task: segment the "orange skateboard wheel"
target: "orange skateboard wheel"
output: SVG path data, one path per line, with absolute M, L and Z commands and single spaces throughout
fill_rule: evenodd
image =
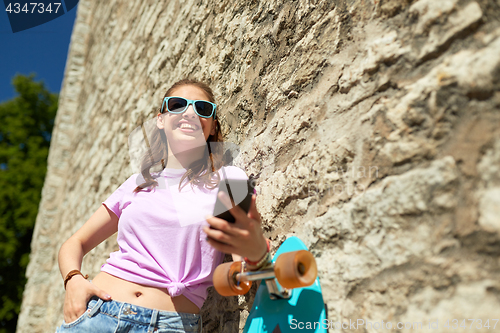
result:
M 314 256 L 308 251 L 304 250 L 296 251 L 284 253 L 277 257 L 274 268 L 275 275 L 280 285 L 285 288 L 290 289 L 309 286 L 313 284 L 317 276 L 317 267 Z
M 233 296 L 246 294 L 250 289 L 252 285 L 251 281 L 240 282 L 238 287 L 238 282 L 235 275 L 241 272 L 241 268 L 242 262 L 238 261 L 236 262 L 229 262 L 221 264 L 215 269 L 213 277 L 213 283 L 216 290 L 220 295 L 225 296 Z

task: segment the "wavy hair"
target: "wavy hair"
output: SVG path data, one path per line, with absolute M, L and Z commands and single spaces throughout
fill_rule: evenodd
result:
M 217 117 L 215 117 L 215 134 L 208 137 L 207 142 L 208 148 L 201 159 L 189 166 L 186 172 L 181 178 L 179 185 L 179 190 L 188 183 L 192 186 L 203 186 L 209 189 L 213 189 L 217 187 L 220 180 L 218 173 L 216 173 L 222 166 L 222 145 L 210 145 L 210 142 L 222 142 L 222 135 Z M 166 167 L 168 158 L 168 151 L 167 138 L 164 131 L 155 127 L 149 141 L 142 126 L 144 135 L 148 149 L 141 159 L 141 173 L 144 178 L 145 182 L 136 187 L 134 191 L 136 193 L 150 186 L 155 187 L 159 184 L 151 174 L 151 169 L 161 167 L 162 170 Z M 173 84 L 167 91 L 162 99 L 170 96 L 174 90 L 182 86 L 188 85 L 197 87 L 204 91 L 210 102 L 215 103 L 215 99 L 212 89 L 205 83 L 191 79 L 183 79 Z M 159 107 L 157 113 L 161 112 L 161 107 Z

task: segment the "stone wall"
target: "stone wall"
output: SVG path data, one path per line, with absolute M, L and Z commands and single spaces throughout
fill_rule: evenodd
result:
M 315 254 L 330 321 L 362 320 L 376 322 L 422 322 L 425 327 L 439 319 L 439 331 L 450 331 L 442 326 L 447 319 L 491 319 L 498 319 L 500 296 L 500 0 L 394 0 L 276 1 L 268 0 L 100 1 L 80 0 L 49 157 L 49 166 L 36 226 L 18 332 L 52 332 L 61 321 L 64 292 L 57 265 L 58 248 L 132 172 L 128 161 L 127 136 L 137 126 L 154 115 L 167 86 L 186 75 L 209 82 L 217 94 L 224 137 L 242 147 L 237 163 L 257 178 L 259 195 L 257 202 L 274 249 L 291 233 L 301 237 Z M 203 310 L 205 332 L 236 332 L 243 324 L 253 297 L 223 298 L 212 292 Z M 83 270 L 94 276 L 117 243 L 112 238 L 94 249 L 84 260 Z

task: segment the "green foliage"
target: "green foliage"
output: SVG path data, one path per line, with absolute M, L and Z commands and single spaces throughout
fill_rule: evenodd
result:
M 46 90 L 43 83 L 34 81 L 34 75 L 26 76 L 18 75 L 13 78 L 12 83 L 19 95 L 13 99 L 0 104 L 0 301 L 0 333 L 14 332 L 20 308 L 24 286 L 26 282 L 25 272 L 29 259 L 31 238 L 37 214 L 47 167 L 47 159 L 51 135 L 57 109 L 58 96 Z

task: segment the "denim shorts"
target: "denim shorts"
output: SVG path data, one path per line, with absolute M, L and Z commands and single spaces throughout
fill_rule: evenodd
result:
M 87 311 L 74 321 L 70 323 L 63 322 L 61 326 L 57 328 L 56 333 L 62 333 L 66 332 L 71 333 L 118 333 L 122 332 L 139 333 L 190 333 L 201 332 L 201 316 L 197 314 L 181 313 L 151 309 L 138 306 L 131 304 L 114 301 L 105 301 L 95 297 L 90 300 L 87 307 Z

